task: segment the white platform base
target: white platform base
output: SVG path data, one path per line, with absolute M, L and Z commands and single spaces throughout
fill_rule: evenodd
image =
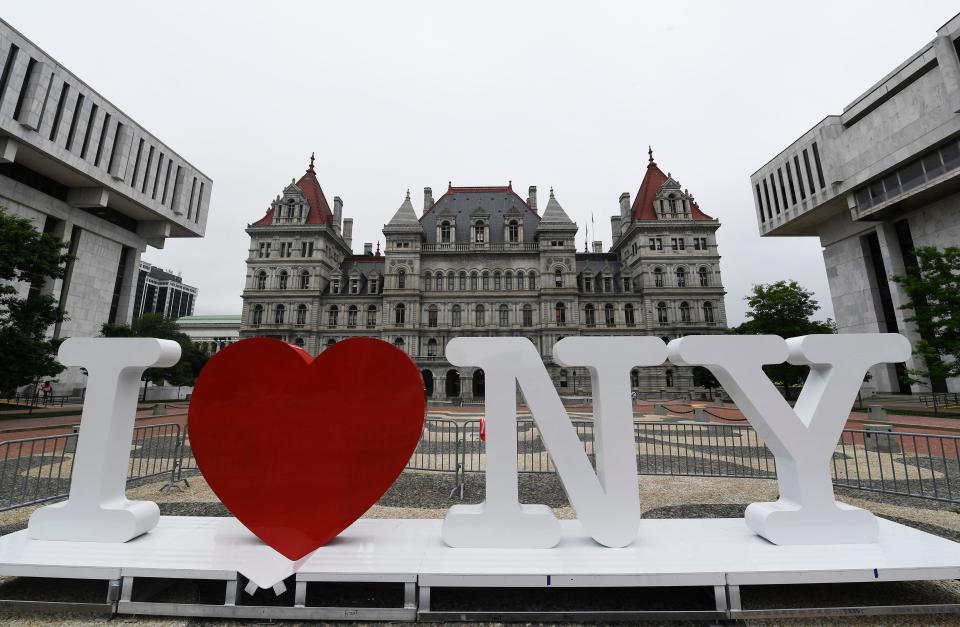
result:
M 583 535 L 577 521 L 562 521 L 562 542 L 555 549 L 452 549 L 441 543 L 440 520 L 402 520 L 362 519 L 303 563 L 296 575 L 295 602 L 289 607 L 252 606 L 244 600 L 237 574 L 248 552 L 263 548 L 259 541 L 233 518 L 163 517 L 156 529 L 129 542 L 113 544 L 32 540 L 24 530 L 0 538 L 0 575 L 109 580 L 122 589 L 115 606 L 118 612 L 231 617 L 411 620 L 421 618 L 475 617 L 497 613 L 430 612 L 430 589 L 437 587 L 634 587 L 701 586 L 714 588 L 718 608 L 710 616 L 727 617 L 739 615 L 739 585 L 828 583 L 960 579 L 960 544 L 881 519 L 879 543 L 871 545 L 776 546 L 750 532 L 742 519 L 643 519 L 636 542 L 624 549 L 605 548 Z M 393 582 L 404 588 L 403 606 L 383 608 L 319 608 L 303 606 L 309 582 Z M 136 578 L 207 579 L 227 581 L 224 605 L 190 605 L 134 601 L 132 590 Z

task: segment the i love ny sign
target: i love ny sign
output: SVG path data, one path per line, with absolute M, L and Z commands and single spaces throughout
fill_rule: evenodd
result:
M 665 343 L 654 337 L 570 337 L 554 345 L 554 359 L 562 365 L 589 369 L 593 390 L 596 471 L 587 457 L 536 348 L 525 338 L 464 337 L 450 340 L 445 352 L 452 365 L 483 368 L 486 376 L 486 500 L 480 504 L 451 506 L 442 526 L 443 541 L 452 547 L 551 548 L 560 542 L 560 525 L 548 506 L 518 503 L 515 391 L 519 385 L 584 531 L 603 546 L 624 547 L 637 539 L 640 513 L 629 372 L 637 366 L 702 365 L 711 370 L 775 456 L 780 492 L 777 502 L 750 504 L 744 518 L 750 530 L 776 544 L 837 544 L 877 542 L 879 525 L 870 512 L 835 501 L 828 464 L 867 369 L 876 364 L 903 361 L 911 354 L 908 341 L 899 334 L 842 334 L 782 338 L 775 336 L 691 336 Z M 301 349 L 273 339 L 243 340 L 221 351 L 208 362 L 197 383 L 189 412 L 190 443 L 201 472 L 221 501 L 252 533 L 289 560 L 298 560 L 334 538 L 379 499 L 403 469 L 421 437 L 426 407 L 422 380 L 411 358 L 385 341 L 356 337 L 336 344 L 315 359 Z M 165 340 L 133 338 L 74 338 L 62 343 L 58 359 L 66 365 L 86 367 L 89 376 L 68 501 L 37 509 L 28 521 L 33 539 L 122 543 L 151 530 L 159 521 L 159 509 L 154 502 L 127 500 L 125 486 L 140 376 L 146 368 L 171 366 L 180 358 L 179 344 Z M 786 403 L 761 366 L 785 362 L 811 367 L 795 407 Z

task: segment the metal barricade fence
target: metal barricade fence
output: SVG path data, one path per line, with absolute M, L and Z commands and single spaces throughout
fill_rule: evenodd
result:
M 854 429 L 844 430 L 833 455 L 830 468 L 835 486 L 960 504 L 960 436 Z M 638 475 L 660 475 L 776 479 L 776 465 L 773 455 L 749 424 L 634 422 Z M 54 500 L 68 495 L 77 435 L 64 434 L 0 442 L 0 511 Z M 480 437 L 480 421 L 428 417 L 419 444 L 405 467 L 410 470 L 452 473 L 461 497 L 466 473 L 483 472 L 486 467 L 485 444 Z M 170 486 L 184 478 L 184 473 L 198 470 L 190 446 L 188 430 L 175 423 L 135 427 L 128 474 L 128 483 L 168 474 Z M 535 474 L 556 472 L 535 420 L 523 417 L 517 421 L 517 472 Z M 594 421 L 578 418 L 571 422 L 589 460 L 595 466 Z
M 43 436 L 0 442 L 0 511 L 42 503 L 66 497 L 69 493 L 77 436 L 74 432 L 60 435 Z M 129 483 L 174 473 L 181 442 L 179 424 L 171 423 L 134 427 L 131 445 L 131 453 L 127 479 Z

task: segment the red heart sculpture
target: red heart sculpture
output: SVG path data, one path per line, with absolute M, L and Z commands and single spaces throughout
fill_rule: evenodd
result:
M 275 339 L 253 338 L 230 345 L 208 361 L 196 383 L 189 411 L 189 436 L 195 459 L 208 484 L 224 504 L 252 533 L 289 559 L 296 560 L 328 542 L 355 521 L 387 491 L 408 462 L 422 434 L 425 412 L 425 396 L 422 378 L 411 358 L 385 341 L 369 338 L 353 338 L 337 343 L 313 360 L 304 350 Z

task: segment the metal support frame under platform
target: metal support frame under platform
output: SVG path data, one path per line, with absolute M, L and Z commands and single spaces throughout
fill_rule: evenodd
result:
M 233 518 L 165 517 L 154 531 L 125 544 L 35 542 L 22 531 L 0 538 L 0 576 L 102 581 L 107 587 L 106 603 L 61 603 L 43 600 L 10 599 L 0 602 L 29 610 L 101 611 L 105 613 L 244 619 L 439 621 L 712 620 L 806 616 L 960 613 L 960 604 L 853 605 L 844 607 L 791 607 L 744 610 L 740 587 L 779 585 L 832 584 L 960 579 L 960 544 L 883 520 L 879 544 L 779 548 L 752 534 L 741 520 L 644 520 L 635 544 L 621 549 L 604 548 L 586 537 L 577 521 L 563 521 L 563 539 L 556 549 L 450 549 L 440 541 L 440 520 L 359 520 L 337 539 L 308 558 L 291 578 L 270 591 L 249 587 L 241 574 L 244 552 L 259 546 Z M 699 605 L 681 600 L 673 607 L 661 602 L 651 609 L 596 606 L 581 610 L 569 602 L 576 590 L 620 588 L 643 591 L 680 589 L 679 600 L 698 595 Z M 358 597 L 361 588 L 384 590 L 387 602 L 373 606 L 309 606 L 310 590 L 334 584 Z M 494 596 L 480 597 L 484 589 L 545 590 L 543 598 L 564 598 L 563 608 L 503 606 Z M 180 602 L 163 592 L 172 584 L 183 586 L 186 581 L 204 589 L 207 602 Z M 474 602 L 460 608 L 450 602 L 438 603 L 447 588 L 465 589 Z M 313 599 L 330 600 L 330 595 L 314 594 Z

